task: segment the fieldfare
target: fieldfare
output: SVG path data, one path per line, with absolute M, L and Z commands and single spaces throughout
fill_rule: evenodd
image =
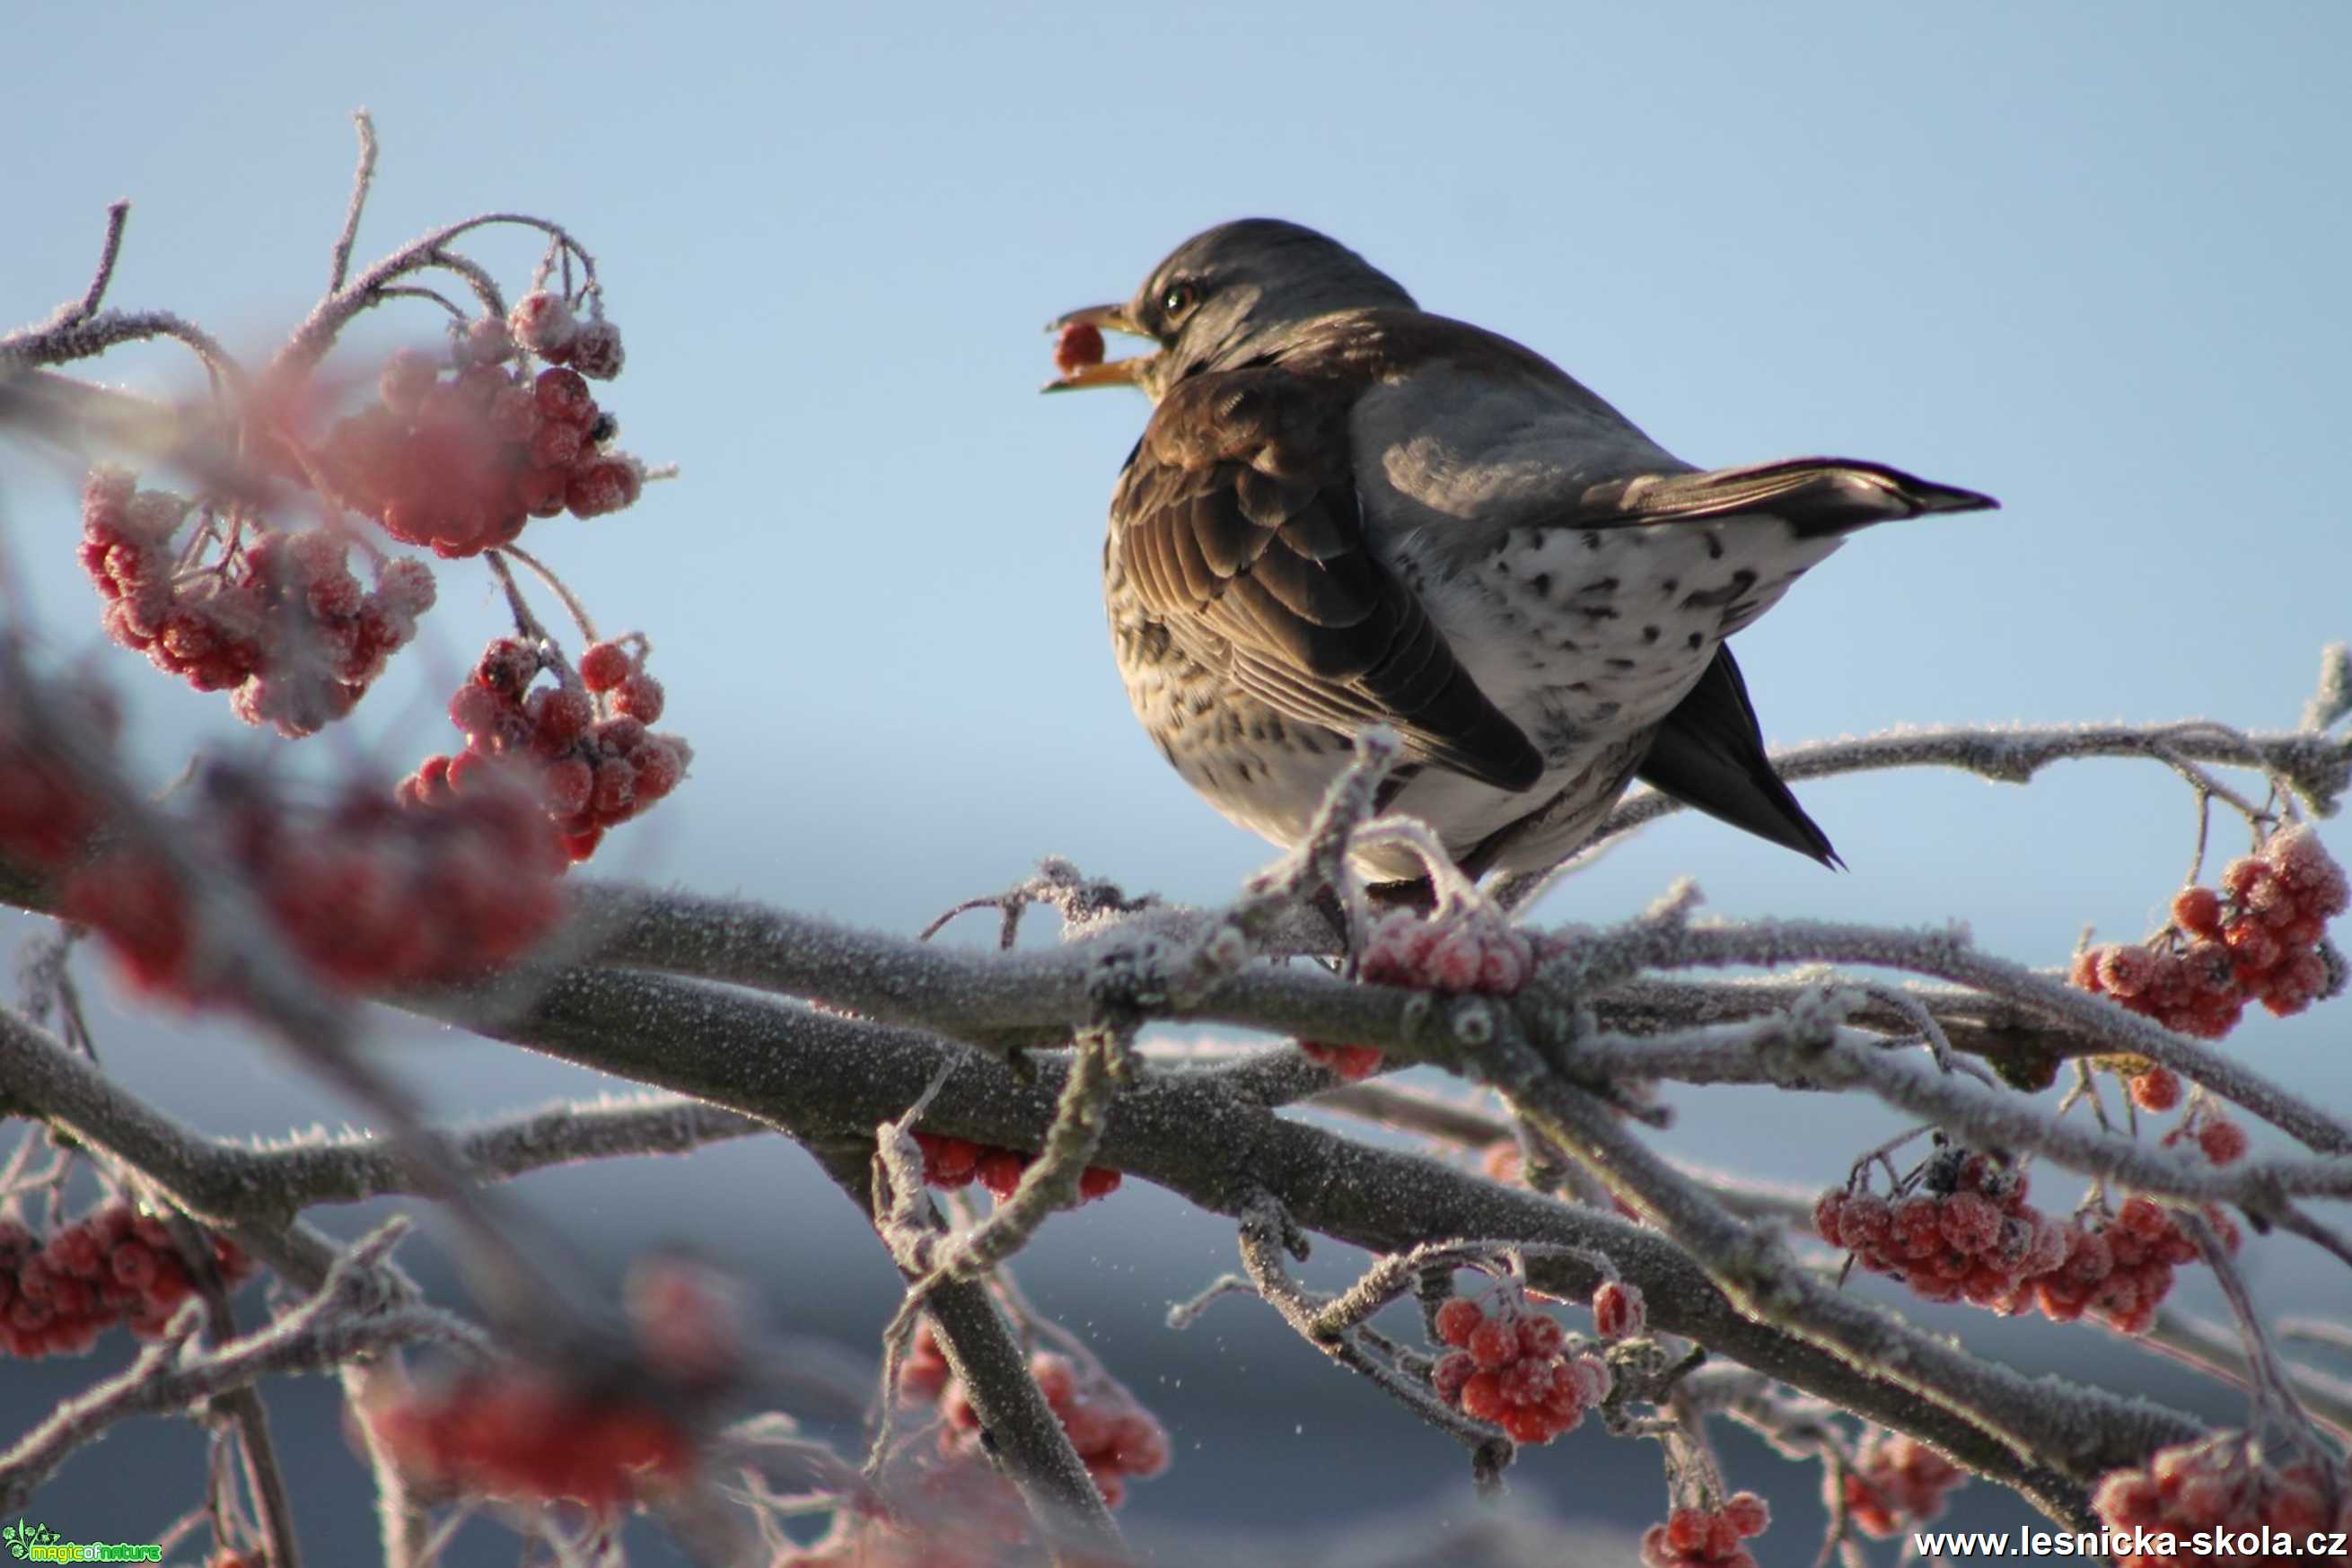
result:
M 1155 340 L 1157 350 L 1107 362 L 1081 352 L 1048 390 L 1132 384 L 1156 405 L 1114 489 L 1105 555 L 1105 593 L 1118 662 L 1137 716 L 1179 773 L 1226 817 L 1286 847 L 1299 840 L 1363 726 L 1391 726 L 1404 749 L 1384 808 L 1423 819 L 1467 873 L 1546 870 L 1582 846 L 1634 777 L 1699 810 L 1830 865 L 1835 852 L 1769 765 L 1745 685 L 1727 643 L 1855 529 L 1885 520 L 1993 507 L 1991 498 L 1863 461 L 1811 457 L 1702 472 L 1669 455 L 1608 403 L 1532 350 L 1480 328 L 1423 311 L 1402 287 L 1336 241 L 1289 222 L 1251 218 L 1206 230 L 1175 249 L 1127 303 L 1076 310 L 1054 324 L 1066 334 L 1107 328 Z M 1359 862 L 1373 880 L 1413 880 L 1422 868 L 1401 848 Z

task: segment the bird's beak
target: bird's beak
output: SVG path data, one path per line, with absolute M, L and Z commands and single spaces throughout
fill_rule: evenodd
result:
M 1076 366 L 1043 386 L 1040 391 L 1054 392 L 1134 384 L 1140 371 L 1155 355 L 1140 354 L 1124 359 Z M 1058 334 L 1076 325 L 1137 336 L 1150 335 L 1132 322 L 1123 303 L 1086 307 L 1067 313 L 1048 323 L 1046 331 Z

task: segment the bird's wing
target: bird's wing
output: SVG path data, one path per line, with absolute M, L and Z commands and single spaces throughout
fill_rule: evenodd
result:
M 1801 538 L 1832 537 L 1876 523 L 1932 513 L 1990 509 L 1999 505 L 1990 497 L 1924 480 L 1881 464 L 1839 458 L 1808 457 L 1706 472 L 1645 473 L 1589 486 L 1564 515 L 1545 519 L 1559 526 L 1588 528 L 1721 517 L 1741 514 L 1769 514 L 1790 526 Z
M 1770 763 L 1741 674 L 1727 644 L 1718 647 L 1707 670 L 1657 729 L 1637 776 L 1652 787 L 1716 818 L 1831 866 L 1842 864 L 1824 832 L 1801 808 Z
M 1377 559 L 1368 544 L 1353 476 L 1347 412 L 1353 394 L 1345 383 L 1269 367 L 1193 376 L 1164 397 L 1123 473 L 1112 502 L 1112 549 L 1146 609 L 1193 658 L 1224 672 L 1251 695 L 1289 717 L 1345 731 L 1378 722 L 1398 730 L 1409 754 L 1509 790 L 1529 789 L 1542 773 L 1541 755 L 1469 677 L 1413 591 Z

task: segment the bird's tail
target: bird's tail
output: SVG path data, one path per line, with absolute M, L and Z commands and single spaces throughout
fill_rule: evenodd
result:
M 1999 506 L 1992 497 L 1969 490 L 1927 481 L 1884 465 L 1843 458 L 1804 457 L 1700 473 L 1643 476 L 1624 484 L 1624 493 L 1612 500 L 1630 518 L 1646 522 L 1715 517 L 1751 512 L 1769 513 L 1791 525 L 1802 538 L 1833 536 L 1878 523 L 1933 513 L 1988 509 Z
M 1706 813 L 1832 867 L 1843 865 L 1826 835 L 1800 805 L 1770 763 L 1743 678 L 1727 645 L 1719 647 L 1708 670 L 1658 729 L 1638 775 L 1645 783 Z

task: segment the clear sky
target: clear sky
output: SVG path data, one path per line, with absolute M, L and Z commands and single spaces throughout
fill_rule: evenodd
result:
M 2340 485 L 2347 407 L 2351 10 L 2334 5 L 1244 5 L 508 7 L 425 5 L 21 6 L 9 16 L 0 318 L 30 320 L 84 287 L 108 199 L 135 203 L 113 304 L 173 307 L 257 351 L 315 298 L 345 194 L 353 107 L 373 110 L 385 152 L 362 255 L 473 211 L 514 207 L 562 219 L 598 256 L 630 363 L 609 394 L 632 449 L 685 472 L 618 518 L 538 523 L 529 538 L 609 622 L 645 629 L 697 761 L 691 781 L 597 863 L 906 929 L 1057 852 L 1137 888 L 1214 898 L 1268 852 L 1193 800 L 1133 725 L 1111 664 L 1097 594 L 1104 503 L 1146 409 L 1128 393 L 1042 400 L 1049 316 L 1129 291 L 1166 249 L 1212 221 L 1265 213 L 1325 227 L 1441 309 L 1497 329 L 1557 360 L 1690 461 L 1719 465 L 1820 451 L 1877 459 L 2000 497 L 2005 509 L 1864 535 L 1738 642 L 1769 737 L 1785 742 L 1918 722 L 2214 716 L 2257 727 L 2294 722 L 2326 642 L 2352 635 L 2352 553 Z M 1927 923 L 1965 916 L 1988 946 L 2029 962 L 2059 962 L 2085 924 L 2136 937 L 2175 884 L 2194 823 L 2187 796 L 2147 766 L 2083 765 L 2022 791 L 1925 774 L 1823 783 L 1801 791 L 1853 869 L 1837 876 L 1698 819 L 1667 823 L 1552 897 L 1554 918 L 1621 915 L 1690 872 L 1719 909 Z M 50 647 L 118 675 L 156 766 L 234 721 L 101 643 L 58 482 L 3 448 L 7 538 Z M 447 575 L 425 641 L 331 746 L 401 768 L 454 739 L 437 709 L 494 614 L 478 566 Z M 2279 1078 L 2344 1092 L 2338 1026 L 2316 1018 L 2239 1037 Z M 1795 1179 L 1824 1179 L 1817 1150 L 1757 1134 L 1752 1105 L 1692 1096 L 1692 1131 Z M 238 1086 L 161 1061 L 141 1070 L 208 1124 L 246 1125 Z M 186 367 L 162 352 L 109 361 L 110 373 L 184 386 Z M 444 1092 L 486 1109 L 530 1080 L 501 1068 Z M 532 249 L 491 249 L 518 287 Z

